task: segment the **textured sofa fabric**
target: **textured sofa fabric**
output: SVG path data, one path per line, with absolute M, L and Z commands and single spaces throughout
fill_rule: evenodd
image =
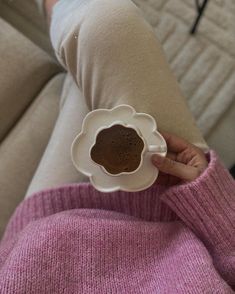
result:
M 37 45 L 54 57 L 54 52 L 52 48 L 48 33 L 48 28 L 43 15 L 39 13 L 38 8 L 34 0 L 15 0 L 11 1 L 7 0 L 0 0 L 0 16 L 31 40 Z
M 7 222 L 18 203 L 22 200 L 47 144 L 59 112 L 59 102 L 65 74 L 61 73 L 61 69 L 54 60 L 47 54 L 10 25 L 0 18 L 0 67 L 1 71 L 0 80 L 0 182 L 0 237 Z
M 38 94 L 42 88 L 50 78 L 60 71 L 60 68 L 55 61 L 42 50 L 24 36 L 3 20 L 0 18 L 0 67 L 1 71 L 0 80 L 0 139 L 1 141 L 16 122 L 27 107 Z
M 64 78 L 64 74 L 58 74 L 52 79 L 51 79 L 41 92 L 5 139 L 0 146 L 0 230 L 0 237 L 3 232 L 5 226 L 16 206 L 23 198 L 33 175 L 36 169 L 49 139 L 57 117 L 59 109 L 59 101 Z

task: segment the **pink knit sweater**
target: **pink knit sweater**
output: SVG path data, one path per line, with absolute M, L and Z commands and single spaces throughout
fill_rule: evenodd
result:
M 208 153 L 209 167 L 196 181 L 169 188 L 161 186 L 156 183 L 144 191 L 132 193 L 125 192 L 103 193 L 97 191 L 88 183 L 67 186 L 40 192 L 20 204 L 11 218 L 0 246 L 0 294 L 67 293 L 137 294 L 166 293 L 234 293 L 232 289 L 235 284 L 235 240 L 234 236 L 235 212 L 235 182 L 219 161 L 214 151 Z

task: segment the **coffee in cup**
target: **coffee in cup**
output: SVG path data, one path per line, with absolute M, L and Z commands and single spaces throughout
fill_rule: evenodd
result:
M 108 173 L 115 175 L 120 173 L 125 172 L 129 173 L 135 171 L 139 167 L 141 160 L 141 154 L 144 148 L 144 142 L 138 134 L 135 129 L 118 124 L 114 124 L 116 125 L 101 130 L 96 137 L 96 142 L 91 149 L 90 154 L 92 160 L 98 164 L 103 166 Z

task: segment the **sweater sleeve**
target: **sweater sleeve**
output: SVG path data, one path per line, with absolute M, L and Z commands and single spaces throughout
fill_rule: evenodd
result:
M 210 151 L 208 155 L 209 159 L 209 165 L 202 175 L 192 182 L 172 187 L 163 194 L 161 200 L 170 206 L 170 207 L 181 219 L 200 239 L 205 245 L 213 258 L 214 264 L 218 271 L 227 283 L 231 286 L 235 287 L 235 182 L 227 170 L 223 165 L 214 151 Z

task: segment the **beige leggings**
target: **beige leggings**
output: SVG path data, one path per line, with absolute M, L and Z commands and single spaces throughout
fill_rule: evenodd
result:
M 50 31 L 52 43 L 59 61 L 67 69 L 69 73 L 66 79 L 62 96 L 61 110 L 51 138 L 28 190 L 27 196 L 39 190 L 75 182 L 90 181 L 86 177 L 75 170 L 70 159 L 70 147 L 75 135 L 79 133 L 84 116 L 90 111 L 99 108 L 111 108 L 122 103 L 131 105 L 139 112 L 146 112 L 154 117 L 159 129 L 176 134 L 205 150 L 208 148 L 198 129 L 179 88 L 179 86 L 168 65 L 161 47 L 151 27 L 144 19 L 140 11 L 131 0 L 60 0 L 54 7 Z

